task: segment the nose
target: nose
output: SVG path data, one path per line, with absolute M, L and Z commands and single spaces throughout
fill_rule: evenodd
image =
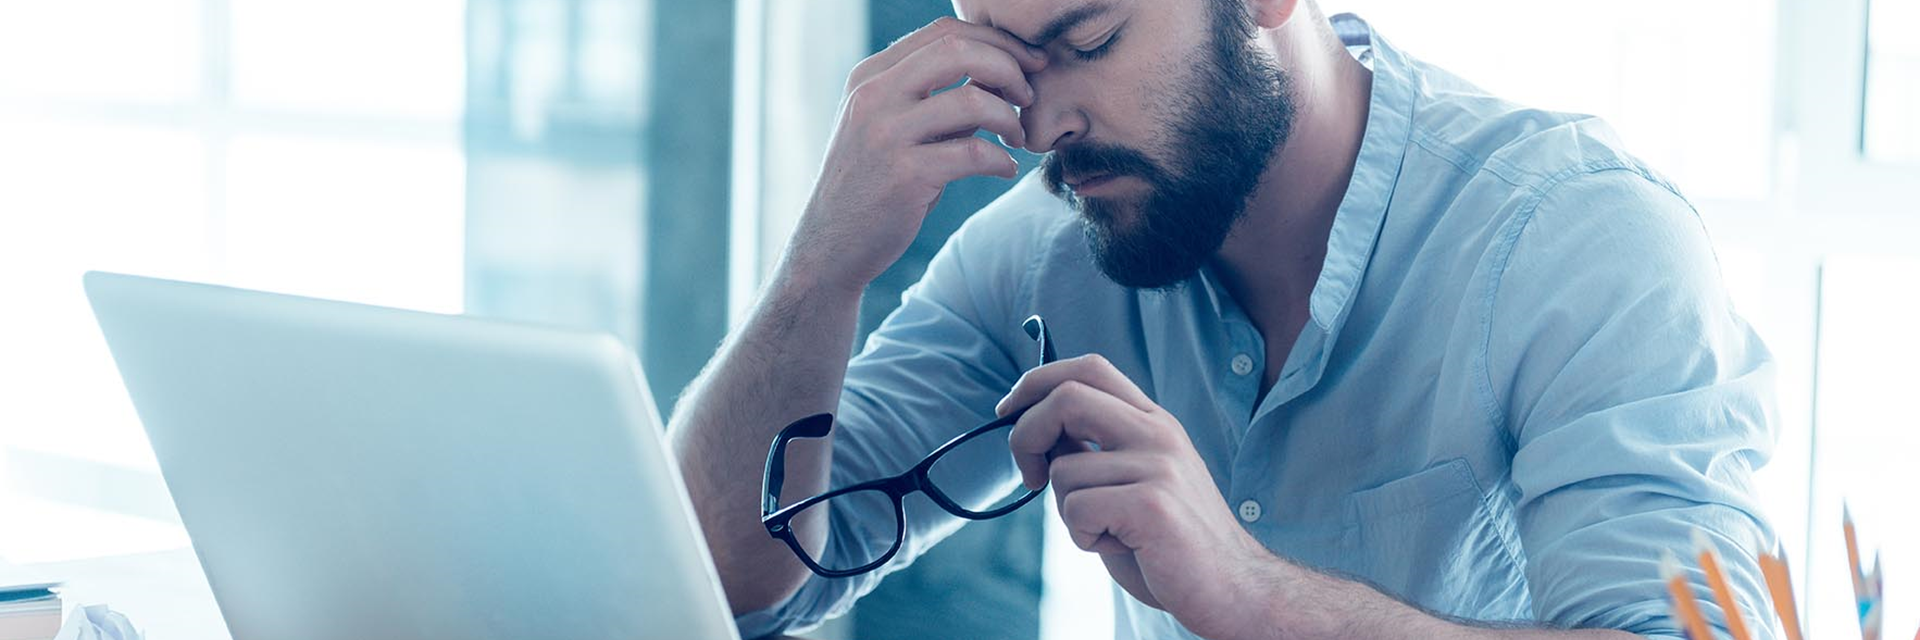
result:
M 1070 98 L 1075 93 L 1062 86 L 1064 79 L 1057 74 L 1044 71 L 1029 76 L 1035 97 L 1033 103 L 1021 110 L 1020 121 L 1027 138 L 1026 150 L 1039 154 L 1044 154 L 1086 136 L 1089 125 L 1089 121 L 1084 111 L 1079 108 L 1078 101 Z

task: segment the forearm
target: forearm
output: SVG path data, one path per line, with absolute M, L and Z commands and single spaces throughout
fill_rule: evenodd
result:
M 1560 629 L 1445 619 L 1393 598 L 1368 585 L 1307 569 L 1276 557 L 1265 580 L 1270 588 L 1267 603 L 1278 603 L 1260 608 L 1272 614 L 1269 620 L 1242 637 L 1253 639 L 1379 640 L 1383 639 L 1434 640 L 1516 640 L 1635 639 L 1639 636 L 1614 629 Z
M 744 324 L 731 334 L 722 348 L 677 404 L 669 428 L 671 441 L 733 611 L 741 613 L 767 608 L 790 596 L 809 574 L 783 543 L 768 536 L 758 519 L 762 477 L 767 451 L 779 430 L 795 419 L 836 409 L 856 328 L 859 288 L 832 286 L 811 279 L 805 268 L 784 264 Z M 788 449 L 784 496 L 804 496 L 824 492 L 829 470 L 831 438 L 818 441 L 798 441 Z M 825 540 L 808 540 L 815 549 Z

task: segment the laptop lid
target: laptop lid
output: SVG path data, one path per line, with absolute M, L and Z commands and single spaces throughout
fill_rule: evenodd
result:
M 229 628 L 236 640 L 332 640 L 371 638 L 611 638 L 733 640 L 737 632 L 633 354 L 609 336 L 139 277 L 95 272 L 84 278 L 89 298 Z

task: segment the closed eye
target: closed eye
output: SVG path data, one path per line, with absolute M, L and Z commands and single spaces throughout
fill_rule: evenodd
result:
M 1073 53 L 1077 59 L 1089 61 L 1101 58 L 1108 54 L 1115 42 L 1119 39 L 1121 29 L 1115 29 L 1105 40 L 1096 46 L 1084 49 L 1080 48 L 1074 48 Z

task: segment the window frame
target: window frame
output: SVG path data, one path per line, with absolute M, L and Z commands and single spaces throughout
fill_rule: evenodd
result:
M 176 99 L 152 101 L 114 97 L 76 97 L 25 90 L 0 93 L 0 118 L 29 122 L 53 122 L 73 126 L 103 125 L 153 130 L 190 136 L 201 143 L 205 182 L 198 187 L 206 194 L 204 228 L 208 277 L 225 280 L 233 276 L 224 265 L 233 253 L 227 238 L 230 215 L 227 200 L 231 158 L 236 140 L 252 137 L 277 138 L 286 137 L 410 148 L 462 150 L 461 117 L 394 116 L 354 112 L 331 112 L 252 106 L 240 102 L 232 89 L 232 0 L 200 0 L 195 8 L 201 28 L 193 58 L 199 80 Z M 118 517 L 131 517 L 177 529 L 181 522 L 159 471 L 153 463 L 95 460 L 66 447 L 28 447 L 0 438 L 0 493 L 31 501 L 82 508 Z M 90 547 L 110 555 L 174 540 L 171 536 L 139 536 Z M 125 398 L 125 391 L 117 385 L 97 391 Z M 136 420 L 131 429 L 142 434 L 141 448 L 146 448 L 143 428 Z
M 1869 0 L 1780 0 L 1782 101 L 1790 128 L 1782 132 L 1782 143 L 1794 148 L 1792 169 L 1798 177 L 1786 197 L 1793 210 L 1824 219 L 1846 218 L 1870 228 L 1884 223 L 1910 238 L 1920 230 L 1920 203 L 1906 193 L 1920 171 L 1920 164 L 1875 160 L 1865 154 L 1865 102 L 1867 86 Z

